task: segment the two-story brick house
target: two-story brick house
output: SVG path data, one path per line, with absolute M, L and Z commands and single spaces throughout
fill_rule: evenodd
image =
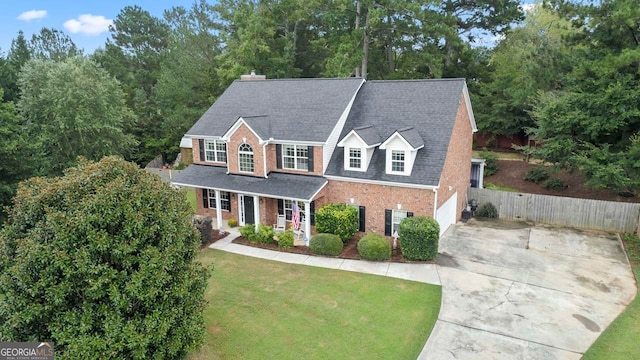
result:
M 303 233 L 311 235 L 315 209 L 329 203 L 345 203 L 358 207 L 361 231 L 393 235 L 400 221 L 407 216 L 430 216 L 438 220 L 443 231 L 458 220 L 465 205 L 465 198 L 470 178 L 472 136 L 476 129 L 466 84 L 463 79 L 393 81 L 365 81 L 359 78 L 340 79 L 308 79 L 241 81 L 234 82 L 184 136 L 192 140 L 193 164 L 172 180 L 175 185 L 197 188 L 199 214 L 211 214 L 221 226 L 223 219 L 236 218 L 240 224 L 274 224 L 279 214 L 290 221 L 294 203 L 301 209 Z

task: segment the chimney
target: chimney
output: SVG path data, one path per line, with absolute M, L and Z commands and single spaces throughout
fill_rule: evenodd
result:
M 256 74 L 255 70 L 251 70 L 251 73 L 248 75 L 241 75 L 241 80 L 246 81 L 265 80 L 266 80 L 266 75 L 256 75 Z

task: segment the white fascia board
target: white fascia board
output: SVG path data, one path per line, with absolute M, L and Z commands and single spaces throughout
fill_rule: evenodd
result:
M 238 119 L 222 137 L 223 140 L 229 141 L 231 136 L 240 128 L 240 126 L 244 124 L 256 137 L 259 141 L 260 144 L 264 144 L 265 141 L 256 133 L 242 117 L 239 117 Z
M 395 138 L 393 137 L 397 137 L 404 143 L 408 150 L 412 151 L 416 151 L 424 147 L 424 144 L 417 148 L 414 148 L 403 136 L 396 131 L 390 136 L 380 145 L 380 149 L 386 150 L 387 148 L 387 144 Z
M 414 184 L 394 182 L 376 180 L 362 179 L 353 178 L 336 176 L 330 175 L 324 175 L 329 180 L 341 181 L 357 183 L 379 185 L 390 186 L 410 188 L 434 190 L 438 188 L 436 186 L 428 185 Z
M 473 111 L 467 86 L 465 81 L 463 89 L 463 95 L 466 107 L 468 112 L 471 125 L 472 129 L 473 134 L 474 133 L 478 132 L 478 130 Z

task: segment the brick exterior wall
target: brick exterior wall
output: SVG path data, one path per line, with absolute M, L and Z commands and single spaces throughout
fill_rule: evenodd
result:
M 462 210 L 466 207 L 465 199 L 470 183 L 472 151 L 473 134 L 470 122 L 470 116 L 465 103 L 464 96 L 461 94 L 457 115 L 448 149 L 442 174 L 440 180 L 441 187 L 438 190 L 438 201 L 437 208 L 444 204 L 456 191 L 458 194 L 457 201 L 456 220 L 460 219 Z
M 384 235 L 385 229 L 385 209 L 398 209 L 398 203 L 403 211 L 413 212 L 415 216 L 426 216 L 433 217 L 434 191 L 427 189 L 417 189 L 394 186 L 366 184 L 353 182 L 330 180 L 325 189 L 324 196 L 316 201 L 316 210 L 329 203 L 342 203 L 351 204 L 350 199 L 354 198 L 354 205 L 365 206 L 365 233 L 375 232 Z
M 259 144 L 259 139 L 247 126 L 243 124 L 232 134 L 227 146 L 227 155 L 229 166 L 229 172 L 235 174 L 251 175 L 259 177 L 264 177 L 263 146 Z M 242 143 L 246 143 L 250 145 L 253 151 L 254 173 L 239 172 L 238 156 L 238 148 Z

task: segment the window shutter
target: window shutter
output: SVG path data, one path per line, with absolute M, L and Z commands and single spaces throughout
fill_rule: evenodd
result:
M 407 212 L 407 217 L 413 217 L 414 216 L 413 212 Z
M 203 206 L 205 209 L 209 207 L 208 200 L 208 189 L 202 189 L 203 205 Z
M 228 210 L 230 213 L 232 210 L 232 204 L 231 197 L 231 193 L 227 193 L 229 194 L 228 199 L 229 197 L 228 205 L 229 203 Z
M 276 144 L 276 155 L 277 169 L 282 169 L 282 145 L 280 144 Z
M 311 225 L 315 225 L 315 203 L 313 200 L 310 204 L 309 214 L 310 224 Z
M 278 214 L 280 215 L 284 215 L 284 203 L 283 199 L 278 199 Z
M 308 170 L 309 172 L 313 172 L 314 170 L 314 155 L 313 151 L 314 147 L 313 146 L 309 146 L 308 149 Z
M 365 232 L 365 207 L 363 206 L 359 206 L 359 231 L 361 232 Z
M 204 161 L 203 162 L 206 160 L 205 155 L 205 143 L 204 139 L 198 139 L 199 145 L 199 153 L 200 161 Z
M 391 236 L 392 226 L 392 210 L 388 209 L 385 209 L 385 235 L 387 236 Z

